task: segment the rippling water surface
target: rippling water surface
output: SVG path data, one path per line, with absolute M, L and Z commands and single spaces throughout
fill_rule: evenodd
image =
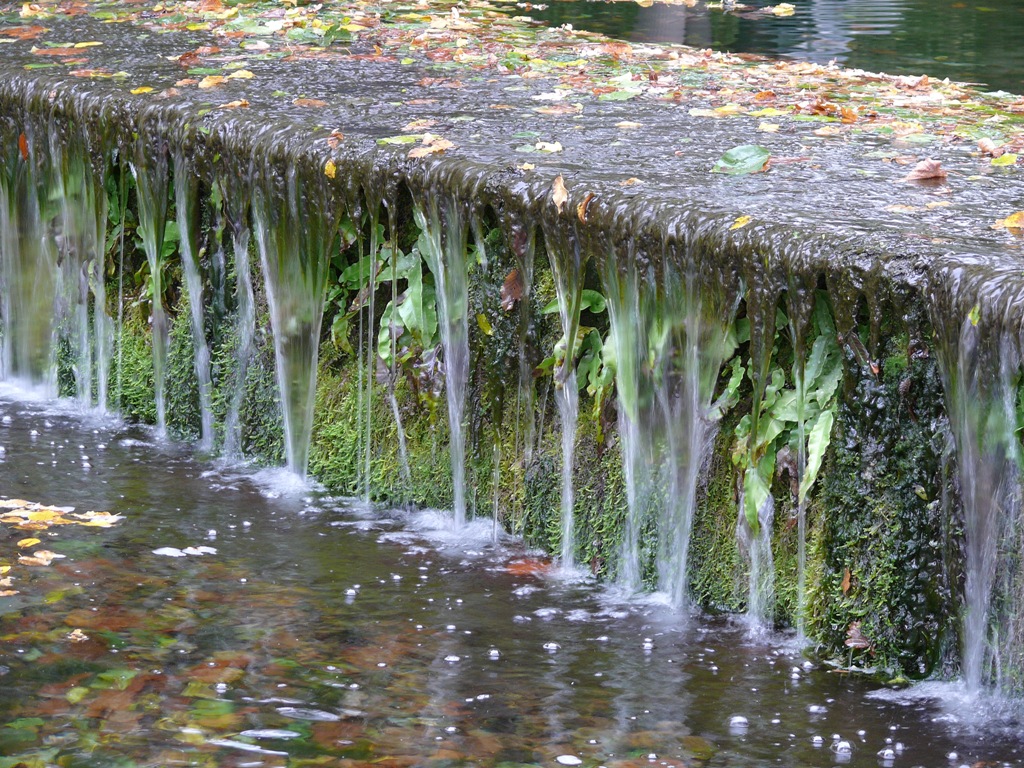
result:
M 964 701 L 955 685 L 935 683 L 897 692 L 810 662 L 788 634 L 752 638 L 741 621 L 675 613 L 655 598 L 623 595 L 558 571 L 508 537 L 497 542 L 487 519 L 453 532 L 447 513 L 374 509 L 303 487 L 279 472 L 215 466 L 117 421 L 5 390 L 0 398 L 0 474 L 4 496 L 124 515 L 113 528 L 62 526 L 24 531 L 0 522 L 0 563 L 10 564 L 11 594 L 0 599 L 0 766 L 420 766 L 947 766 L 973 765 L 978 759 L 1024 765 L 1021 725 L 1009 703 Z M 47 567 L 22 564 L 17 554 L 44 549 L 63 556 Z M 29 536 L 41 543 L 18 547 Z
M 759 8 L 775 4 L 773 0 L 747 0 L 746 7 L 730 13 L 709 9 L 702 3 L 690 9 L 681 4 L 656 3 L 646 8 L 632 2 L 590 2 L 586 0 L 553 0 L 546 4 L 531 5 L 520 3 L 516 12 L 553 24 L 571 23 L 576 27 L 640 42 L 674 42 L 741 53 L 753 53 L 826 63 L 833 60 L 846 66 L 898 74 L 923 74 L 979 83 L 988 88 L 1024 93 L 1024 5 L 1017 0 L 974 2 L 955 0 L 794 0 L 796 14 L 785 18 L 759 13 Z

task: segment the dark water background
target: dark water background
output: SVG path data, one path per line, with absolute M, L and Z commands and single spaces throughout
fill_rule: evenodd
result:
M 833 60 L 844 66 L 898 74 L 920 74 L 978 83 L 990 89 L 1024 93 L 1024 1 L 1010 0 L 793 0 L 797 12 L 788 18 L 741 11 L 725 12 L 700 4 L 693 8 L 658 3 L 646 8 L 632 2 L 591 2 L 587 0 L 551 0 L 544 9 L 520 6 L 515 12 L 555 25 L 570 23 L 575 27 L 637 42 L 678 43 L 704 48 L 826 63 Z M 761 0 L 746 0 L 752 11 L 773 3 Z

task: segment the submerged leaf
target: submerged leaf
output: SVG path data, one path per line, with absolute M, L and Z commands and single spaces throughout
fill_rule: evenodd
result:
M 712 172 L 730 175 L 744 175 L 762 172 L 768 169 L 771 155 L 768 149 L 759 145 L 741 145 L 731 149 L 722 155 L 712 168 Z

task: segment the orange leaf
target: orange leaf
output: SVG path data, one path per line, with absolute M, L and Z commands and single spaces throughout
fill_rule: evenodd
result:
M 515 303 L 521 300 L 524 286 L 518 269 L 513 268 L 506 277 L 503 283 L 500 294 L 502 310 L 511 311 L 514 307 Z
M 301 107 L 320 108 L 327 106 L 327 102 L 319 99 L 299 98 L 292 101 L 293 105 Z
M 551 189 L 551 196 L 552 202 L 555 206 L 559 214 L 561 214 L 564 206 L 568 199 L 568 194 L 562 176 L 558 174 L 553 181 Z
M 594 193 L 588 192 L 581 203 L 579 203 L 577 207 L 577 215 L 581 223 L 586 223 L 587 219 L 587 208 L 594 197 Z
M 851 586 L 851 572 L 849 568 L 845 568 L 841 586 L 844 595 L 848 593 Z
M 918 163 L 914 168 L 904 179 L 905 181 L 939 180 L 947 178 L 947 171 L 941 167 L 941 162 L 930 158 Z
M 29 151 L 27 137 L 25 133 L 21 133 L 18 140 L 19 148 L 21 156 L 23 160 L 28 160 L 29 156 Z

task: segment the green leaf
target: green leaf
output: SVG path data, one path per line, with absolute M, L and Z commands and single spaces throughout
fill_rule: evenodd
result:
M 1003 167 L 1015 165 L 1018 159 L 1018 155 L 1013 153 L 1006 153 L 1000 156 L 992 158 L 991 163 L 992 166 Z
M 971 322 L 972 326 L 977 326 L 980 320 L 980 304 L 976 304 L 971 310 L 968 316 L 969 321 Z
M 621 90 L 600 94 L 598 98 L 601 101 L 624 101 L 629 100 L 639 95 L 642 92 L 635 90 Z
M 767 148 L 757 145 L 741 145 L 731 149 L 721 156 L 712 168 L 712 172 L 730 175 L 745 175 L 765 171 L 771 156 Z
M 422 139 L 423 134 L 408 134 L 406 135 L 399 135 L 377 139 L 377 145 L 406 145 L 414 143 Z
M 603 313 L 606 309 L 606 301 L 604 296 L 595 290 L 585 289 L 581 293 L 581 311 L 587 309 L 596 314 Z
M 821 413 L 811 428 L 808 439 L 807 461 L 803 477 L 800 484 L 798 499 L 801 504 L 806 498 L 807 494 L 815 481 L 830 443 L 834 414 L 833 408 Z
M 759 513 L 770 497 L 770 489 L 756 467 L 749 467 L 744 474 L 744 513 L 751 532 L 755 535 L 760 531 Z

